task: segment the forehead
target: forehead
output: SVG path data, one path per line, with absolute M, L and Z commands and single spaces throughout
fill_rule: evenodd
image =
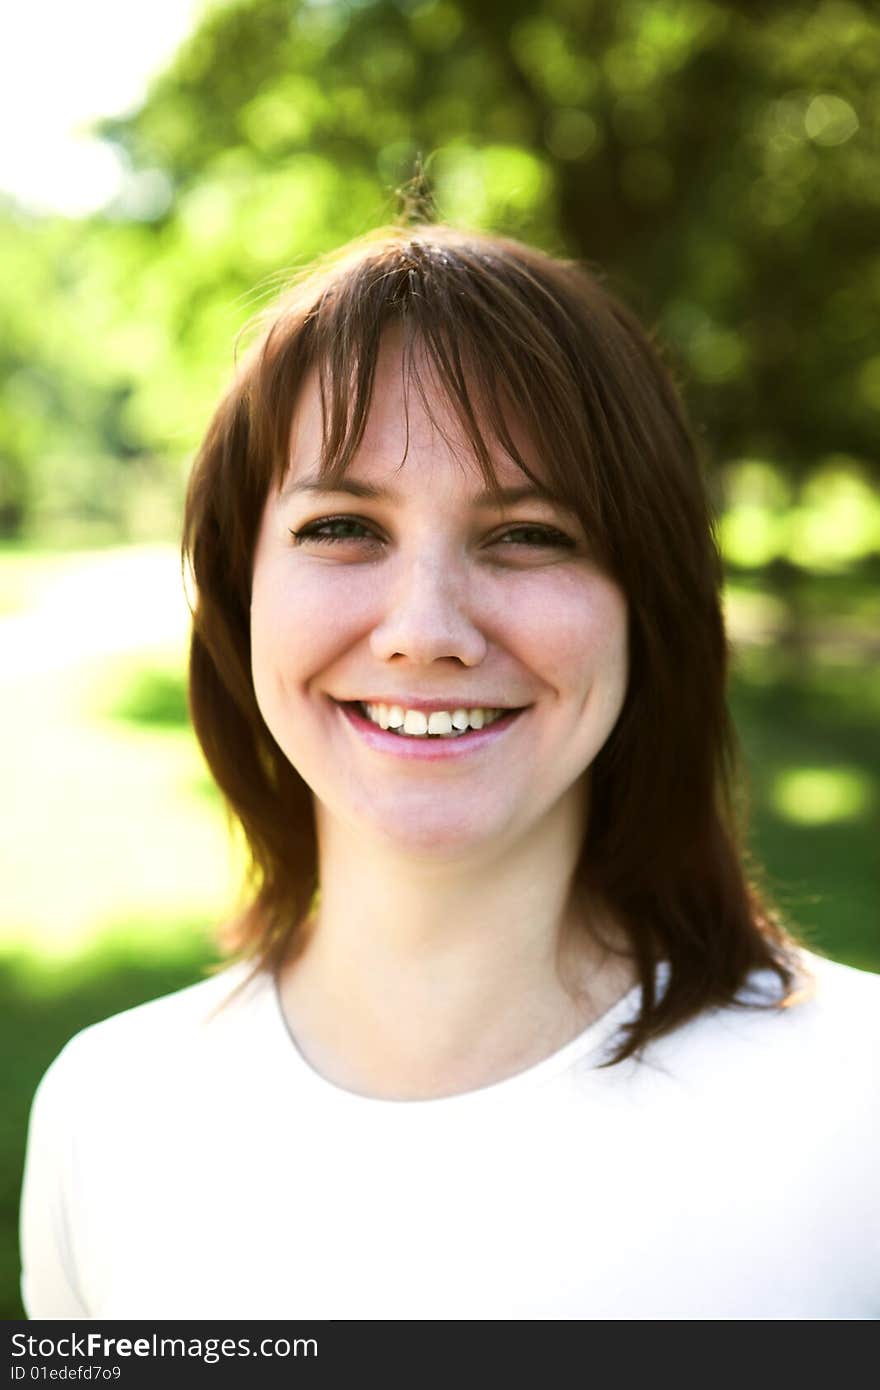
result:
M 431 486 L 449 486 L 459 480 L 470 483 L 486 479 L 471 429 L 462 419 L 423 351 L 415 353 L 412 363 L 405 356 L 399 333 L 385 334 L 377 359 L 372 391 L 361 438 L 344 471 L 345 480 L 366 479 L 393 487 L 393 477 L 408 466 L 409 476 L 428 474 Z M 327 474 L 326 445 L 332 429 L 330 391 L 322 408 L 320 372 L 316 364 L 307 373 L 292 414 L 285 485 L 304 479 L 316 480 Z M 498 439 L 472 388 L 476 429 L 489 456 L 492 478 L 502 489 L 521 487 L 530 480 Z M 510 405 L 502 406 L 505 430 L 535 481 L 551 490 L 536 433 Z

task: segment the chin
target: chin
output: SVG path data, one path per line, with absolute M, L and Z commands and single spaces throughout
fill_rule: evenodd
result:
M 487 841 L 485 834 L 477 839 L 474 835 L 463 830 L 460 824 L 454 826 L 425 824 L 422 828 L 410 824 L 402 834 L 399 826 L 378 826 L 374 829 L 387 847 L 404 854 L 410 853 L 433 862 L 467 857 L 477 851 Z
M 360 823 L 390 851 L 412 855 L 429 862 L 436 862 L 466 859 L 481 852 L 489 842 L 497 837 L 498 829 L 487 824 L 485 817 L 481 817 L 477 825 L 471 824 L 467 818 L 453 812 L 438 814 L 436 808 L 431 815 L 429 808 L 421 808 L 423 813 L 411 807 L 404 811 L 399 806 L 385 817 L 377 815 L 374 807 L 372 815 L 359 817 Z

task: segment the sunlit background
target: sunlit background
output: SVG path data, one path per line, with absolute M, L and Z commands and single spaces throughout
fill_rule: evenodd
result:
M 442 218 L 502 231 L 595 263 L 661 337 L 703 438 L 728 574 L 727 611 L 736 654 L 733 702 L 750 776 L 754 854 L 781 909 L 814 946 L 845 962 L 880 971 L 880 677 L 880 501 L 880 337 L 880 18 L 873 4 L 838 1 L 753 7 L 688 0 L 426 0 L 239 0 L 229 3 L 153 0 L 146 6 L 57 1 L 5 10 L 0 26 L 0 314 L 0 609 L 4 831 L 0 845 L 0 955 L 5 1053 L 0 1315 L 18 1315 L 15 1223 L 25 1118 L 36 1080 L 63 1042 L 83 1024 L 192 980 L 216 955 L 211 932 L 236 899 L 239 858 L 187 722 L 183 675 L 188 618 L 176 549 L 187 466 L 231 363 L 235 334 L 296 266 L 397 214 L 400 190 L 421 167 Z

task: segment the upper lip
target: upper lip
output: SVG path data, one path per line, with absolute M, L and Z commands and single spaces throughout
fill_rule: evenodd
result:
M 458 709 L 517 709 L 523 707 L 472 697 L 463 698 L 457 697 L 447 697 L 443 699 L 428 699 L 411 696 L 380 696 L 354 697 L 352 701 L 340 700 L 340 704 L 355 702 L 374 705 L 383 704 L 390 707 L 396 705 L 403 709 L 418 710 L 426 713 L 442 711 L 453 712 Z

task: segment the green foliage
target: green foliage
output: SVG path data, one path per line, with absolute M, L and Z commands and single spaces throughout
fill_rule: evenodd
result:
M 880 108 L 874 97 L 880 70 L 880 20 L 873 6 L 841 0 L 756 7 L 687 0 L 622 0 L 613 6 L 576 0 L 480 0 L 235 0 L 213 4 L 136 114 L 103 126 L 132 164 L 130 181 L 114 208 L 80 225 L 27 218 L 10 209 L 0 223 L 0 251 L 11 268 L 0 297 L 10 328 L 0 363 L 0 528 L 7 534 L 50 527 L 72 514 L 135 536 L 170 528 L 179 509 L 182 472 L 230 367 L 236 333 L 291 271 L 316 255 L 395 216 L 399 189 L 423 162 L 442 218 L 504 231 L 600 264 L 667 342 L 711 454 L 721 460 L 764 458 L 796 487 L 831 456 L 847 455 L 864 476 L 876 481 L 880 364 L 872 334 L 880 303 Z

